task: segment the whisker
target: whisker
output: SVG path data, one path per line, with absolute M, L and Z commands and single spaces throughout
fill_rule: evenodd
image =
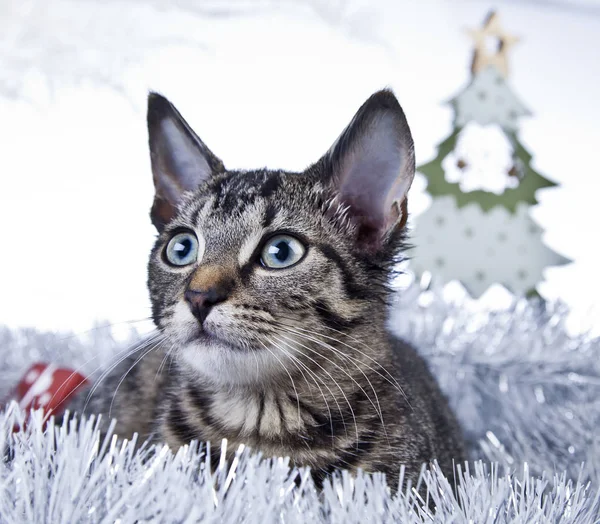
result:
M 130 350 L 121 358 L 120 358 L 106 370 L 101 375 L 99 379 L 95 383 L 86 398 L 82 412 L 83 415 L 93 395 L 103 380 L 118 366 L 125 360 L 139 351 L 144 350 L 149 345 L 155 342 L 159 338 L 163 336 L 159 331 L 158 333 L 154 335 L 139 345 Z
M 295 383 L 292 377 L 287 368 L 279 358 L 261 341 L 260 342 L 263 346 L 280 364 L 290 379 L 290 380 L 298 401 L 298 413 L 300 419 L 300 412 L 301 414 L 298 392 L 296 388 Z
M 155 382 L 161 373 L 164 368 L 166 363 L 170 356 L 173 350 L 175 349 L 176 345 L 174 342 L 166 353 L 164 358 L 162 359 L 161 363 L 158 368 L 157 372 L 155 376 Z
M 326 374 L 327 374 L 332 381 L 338 388 L 342 394 L 349 408 L 354 422 L 356 434 L 358 440 L 358 427 L 355 415 L 352 406 L 343 389 L 331 374 L 329 371 L 328 371 L 315 360 L 308 356 L 309 355 L 304 355 L 304 357 L 310 360 L 322 370 Z M 343 413 L 337 399 L 333 393 L 325 383 L 324 384 L 330 392 L 336 403 L 343 423 L 345 428 L 346 436 L 348 436 L 347 428 L 345 422 Z M 279 340 L 292 349 L 294 348 L 289 344 L 282 340 Z M 288 337 L 284 337 L 293 342 L 298 342 Z
M 292 327 L 285 324 L 278 324 L 287 331 L 294 334 L 317 343 L 331 350 L 344 359 L 352 363 L 357 370 L 361 373 L 369 383 L 376 397 L 377 393 L 366 373 L 358 366 L 357 362 L 365 365 L 370 370 L 376 373 L 378 372 L 368 365 L 353 357 L 344 353 L 334 346 L 318 339 L 297 331 L 298 328 Z M 358 387 L 362 389 L 359 383 L 351 376 L 350 377 Z M 339 367 L 335 362 L 331 362 L 336 366 Z M 379 374 L 382 378 L 386 378 L 380 374 Z M 302 331 L 306 332 L 308 331 L 303 329 Z M 379 412 L 381 412 L 381 408 L 379 408 Z M 324 355 L 323 358 L 327 358 Z M 373 407 L 377 409 L 375 405 Z
M 332 364 L 348 377 L 362 392 L 369 401 L 379 416 L 385 429 L 385 424 L 383 420 L 383 414 L 381 411 L 381 406 L 377 407 L 363 388 L 351 374 L 346 371 L 338 364 L 334 361 L 310 347 L 303 344 L 299 344 L 303 347 L 313 353 L 319 355 Z M 356 438 L 358 439 L 358 427 L 356 425 L 356 418 L 354 415 L 354 411 L 350 405 L 350 404 L 344 392 L 344 397 L 349 406 L 353 416 L 356 429 Z M 291 330 L 286 328 L 287 333 L 296 334 Z M 281 335 L 288 340 L 291 340 L 295 342 L 292 338 Z M 374 388 L 373 387 L 373 392 L 377 395 Z M 361 370 L 357 366 L 357 369 Z M 357 441 L 358 446 L 358 440 Z
M 341 416 L 344 427 L 346 428 L 345 421 L 338 402 L 337 401 L 334 394 L 324 381 L 320 380 L 317 374 L 312 371 L 308 366 L 299 359 L 291 354 L 286 352 L 284 349 L 273 341 L 269 339 L 269 342 L 274 344 L 277 348 L 287 354 L 296 361 L 299 365 L 303 367 L 315 383 L 320 392 L 325 404 L 328 414 L 328 418 L 330 422 L 330 429 L 332 440 L 332 448 L 335 448 L 335 438 L 333 424 L 333 419 L 329 402 L 328 402 L 327 398 L 319 384 L 319 381 L 325 386 L 336 403 Z M 284 344 L 288 345 L 287 343 L 283 342 Z M 347 434 L 347 428 L 346 430 L 346 436 Z
M 387 375 L 389 377 L 388 382 L 392 381 L 394 386 L 400 390 L 402 389 L 395 376 L 386 369 L 383 365 L 370 355 L 367 353 L 334 337 L 313 331 L 294 325 L 293 328 L 334 341 L 360 354 L 372 362 L 384 371 Z M 319 326 L 328 329 L 353 340 L 360 344 L 373 353 L 374 349 L 359 339 L 353 336 L 326 325 Z M 280 314 L 280 318 L 287 318 L 287 319 L 295 322 L 297 320 L 290 317 L 286 317 Z
M 59 387 L 50 399 L 49 404 L 51 404 L 53 400 L 66 386 L 71 379 L 77 374 L 84 370 L 85 367 L 91 362 L 100 356 L 97 354 L 92 357 L 76 368 Z M 54 410 L 48 410 L 44 417 L 44 422 L 66 401 L 72 398 L 73 394 L 83 387 L 86 382 L 81 382 L 70 392 L 71 393 L 55 406 Z M 131 350 L 128 346 L 116 353 L 115 358 Z M 102 366 L 102 365 L 96 367 L 93 371 L 86 373 L 89 377 L 97 372 Z
M 349 345 L 334 337 L 330 337 L 326 335 L 320 334 L 325 338 L 335 341 L 359 353 L 371 361 L 382 369 L 396 385 L 400 389 L 402 389 L 396 378 L 393 374 L 388 371 L 388 370 L 369 354 L 364 352 L 353 346 Z M 349 334 L 326 325 L 320 326 L 328 329 L 336 333 L 344 336 L 356 342 L 372 352 L 374 352 L 373 348 L 372 348 L 364 342 L 357 338 Z
M 116 396 L 121 385 L 124 381 L 127 376 L 141 360 L 153 351 L 157 349 L 162 341 L 160 338 L 150 349 L 146 351 L 138 358 L 135 361 L 125 373 L 121 378 L 118 383 L 113 394 L 109 408 L 108 417 L 109 421 L 111 419 L 112 409 Z
M 414 410 L 403 389 L 394 376 L 382 365 L 369 355 L 355 347 L 337 339 L 317 332 L 301 328 L 297 326 L 293 326 L 294 329 L 320 337 L 322 337 L 336 342 L 356 352 L 375 363 L 387 376 L 382 375 L 379 371 L 353 357 L 346 355 L 346 357 L 356 360 L 378 375 L 396 389 L 402 396 L 411 410 Z M 361 343 L 359 340 L 333 328 L 329 328 L 336 332 L 347 336 Z M 279 323 L 284 327 L 291 328 L 293 327 L 283 323 Z M 279 315 L 282 318 L 286 318 L 289 320 L 295 321 L 295 319 Z M 373 349 L 363 343 L 361 344 L 371 350 Z
M 267 336 L 267 342 L 273 345 L 285 355 L 292 360 L 292 362 L 299 371 L 307 384 L 308 384 L 307 378 L 304 374 L 303 370 L 299 367 L 295 361 L 296 359 L 291 353 L 287 352 L 282 348 L 276 344 L 270 339 Z M 301 414 L 300 399 L 296 390 L 296 395 L 298 414 L 298 419 L 300 426 L 302 422 Z M 256 361 L 258 366 L 258 359 L 255 354 Z
M 259 376 L 260 370 L 260 366 L 257 355 L 255 351 L 252 351 L 252 354 L 255 360 L 256 364 L 256 376 Z
M 52 396 L 48 403 L 50 406 L 54 399 L 66 386 L 74 376 L 83 371 L 86 366 L 91 362 L 99 357 L 98 353 L 92 357 L 79 366 L 74 370 L 70 374 L 57 389 L 55 393 Z M 69 396 L 71 396 L 86 382 L 81 382 L 72 390 Z M 53 411 L 49 410 L 44 417 L 45 422 L 51 415 Z M 102 367 L 98 365 L 92 372 L 88 373 L 88 375 L 92 375 Z M 125 348 L 116 354 L 119 355 L 129 350 L 129 348 Z M 56 410 L 68 397 L 60 402 L 54 409 L 54 413 Z
M 369 401 L 378 415 L 380 419 L 388 445 L 391 445 L 389 440 L 381 406 L 377 392 L 369 378 L 366 374 L 356 363 L 352 361 L 350 357 L 332 346 L 323 342 L 295 331 L 286 326 L 283 326 L 287 332 L 298 335 L 304 338 L 318 343 L 328 348 L 348 361 L 354 364 L 355 368 L 362 374 L 367 381 L 375 397 L 377 406 L 372 400 L 365 390 L 351 374 L 344 370 L 336 363 L 324 355 L 320 355 L 330 362 L 344 373 L 354 382 Z M 303 346 L 313 352 L 317 353 L 315 350 L 307 346 Z

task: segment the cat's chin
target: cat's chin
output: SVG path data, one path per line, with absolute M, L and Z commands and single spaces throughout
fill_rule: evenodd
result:
M 179 359 L 185 367 L 201 380 L 207 380 L 215 384 L 224 386 L 249 385 L 259 383 L 263 383 L 270 378 L 277 376 L 282 371 L 281 362 L 272 358 L 272 354 L 248 349 L 242 349 L 223 342 L 203 332 L 203 334 L 183 345 L 179 354 Z

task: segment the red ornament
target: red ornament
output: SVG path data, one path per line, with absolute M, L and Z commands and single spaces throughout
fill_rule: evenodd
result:
M 51 414 L 56 415 L 63 412 L 73 394 L 82 386 L 88 382 L 84 376 L 76 371 L 66 368 L 60 368 L 52 364 L 36 363 L 30 367 L 16 387 L 11 397 L 18 401 L 20 408 L 27 413 L 32 409 L 43 409 L 46 420 Z

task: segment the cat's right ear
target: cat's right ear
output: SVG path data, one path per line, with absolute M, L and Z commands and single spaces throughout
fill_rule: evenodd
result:
M 159 233 L 174 216 L 182 196 L 185 192 L 194 190 L 215 173 L 224 171 L 223 163 L 208 148 L 193 131 L 174 106 L 164 97 L 156 93 L 149 93 L 147 119 L 151 162 L 155 192 L 154 202 L 151 211 L 151 219 Z

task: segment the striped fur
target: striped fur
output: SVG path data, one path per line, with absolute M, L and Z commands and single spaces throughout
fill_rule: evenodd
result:
M 371 124 L 361 112 L 326 156 L 302 173 L 269 170 L 227 171 L 185 123 L 181 128 L 207 159 L 196 163 L 208 171 L 192 191 L 184 186 L 194 183 L 184 177 L 181 200 L 171 209 L 174 197 L 161 194 L 159 172 L 153 218 L 159 232 L 148 266 L 148 284 L 157 331 L 156 347 L 132 369 L 115 396 L 115 385 L 134 360 L 126 359 L 101 386 L 93 410 L 105 411 L 110 399 L 123 436 L 138 431 L 175 449 L 193 439 L 217 442 L 226 437 L 234 450 L 242 442 L 269 456 L 290 456 L 293 464 L 311 466 L 318 482 L 337 468 L 381 471 L 396 479 L 402 463 L 414 479 L 422 463 L 437 459 L 446 471 L 465 458 L 460 430 L 431 373 L 412 347 L 392 337 L 385 328 L 391 291 L 388 285 L 402 250 L 406 208 L 405 192 L 411 182 L 404 183 L 399 202 L 375 213 L 357 189 L 349 186 L 362 173 L 349 163 L 360 152 L 378 142 L 355 145 Z M 292 234 L 306 245 L 304 260 L 289 269 L 270 270 L 257 263 L 265 238 L 283 232 Z M 201 326 L 183 297 L 187 287 L 212 279 L 227 279 L 228 299 L 214 305 Z M 195 265 L 173 268 L 164 259 L 165 246 L 176 231 L 193 231 L 202 241 L 202 256 Z M 407 145 L 401 156 L 403 164 L 414 166 L 410 133 L 392 93 L 384 92 L 376 102 L 400 121 L 398 131 Z M 176 161 L 161 158 L 149 116 L 153 165 L 172 166 Z M 343 184 L 335 177 L 336 170 L 350 172 Z M 373 196 L 390 204 L 388 193 Z M 187 154 L 188 144 L 177 154 Z

